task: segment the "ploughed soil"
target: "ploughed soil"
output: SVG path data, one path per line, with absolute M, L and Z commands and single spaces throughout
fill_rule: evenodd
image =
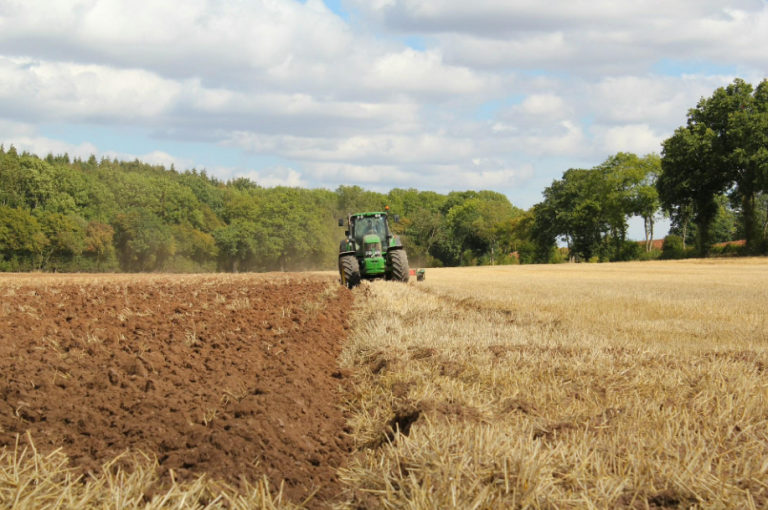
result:
M 0 278 L 0 446 L 13 446 L 18 435 L 30 431 L 37 448 L 44 451 L 62 447 L 78 470 L 97 472 L 102 464 L 129 449 L 156 456 L 163 477 L 172 469 L 176 479 L 192 479 L 203 473 L 236 486 L 267 476 L 274 488 L 284 479 L 284 495 L 298 503 L 317 490 L 312 507 L 340 493 L 336 472 L 351 449 L 340 404 L 343 374 L 337 371 L 336 359 L 347 334 L 347 313 L 353 300 L 350 292 L 325 276 L 303 275 L 119 276 Z

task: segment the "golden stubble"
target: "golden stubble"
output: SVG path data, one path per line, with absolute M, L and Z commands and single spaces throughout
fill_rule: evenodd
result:
M 427 270 L 427 282 L 407 285 L 379 282 L 360 286 L 351 342 L 343 356 L 342 365 L 360 366 L 348 404 L 359 454 L 341 475 L 349 485 L 354 504 L 391 508 L 759 508 L 768 505 L 768 319 L 768 261 L 761 259 L 590 265 L 518 266 Z

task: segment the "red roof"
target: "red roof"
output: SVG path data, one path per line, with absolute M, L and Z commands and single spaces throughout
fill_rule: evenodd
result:
M 663 239 L 654 239 L 652 242 L 652 249 L 662 250 L 663 246 Z M 646 241 L 642 240 L 644 241 L 637 241 L 637 243 L 641 245 L 643 247 L 645 247 L 646 243 Z
M 713 246 L 718 247 L 722 247 L 731 245 L 736 246 L 743 246 L 746 244 L 746 240 L 738 240 L 734 241 L 726 242 L 714 244 Z

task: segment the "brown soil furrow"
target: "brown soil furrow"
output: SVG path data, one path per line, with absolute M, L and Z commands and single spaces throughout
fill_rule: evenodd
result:
M 344 463 L 350 447 L 341 410 L 336 358 L 348 331 L 346 311 L 351 307 L 352 295 L 346 288 L 329 288 L 330 280 L 319 276 L 255 276 L 203 276 L 178 279 L 147 276 L 111 281 L 109 276 L 47 285 L 45 278 L 0 290 L 0 446 L 13 446 L 18 435 L 29 431 L 39 449 L 62 448 L 81 472 L 98 471 L 101 464 L 127 450 L 140 451 L 157 457 L 162 475 L 172 469 L 177 479 L 191 479 L 201 474 L 237 485 L 243 479 L 253 482 L 266 474 L 275 487 L 285 480 L 284 494 L 297 504 L 316 491 L 314 506 L 340 493 L 335 469 Z

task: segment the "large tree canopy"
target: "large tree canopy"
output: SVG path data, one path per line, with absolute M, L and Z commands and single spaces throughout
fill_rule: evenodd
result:
M 703 99 L 689 111 L 687 125 L 676 130 L 673 136 L 663 142 L 662 163 L 663 173 L 657 184 L 662 205 L 669 214 L 685 223 L 690 216 L 698 227 L 698 243 L 700 251 L 706 255 L 711 243 L 711 226 L 718 213 L 717 196 L 727 193 L 738 207 L 743 223 L 743 230 L 749 251 L 758 252 L 765 236 L 759 217 L 760 198 L 768 189 L 768 81 L 761 82 L 756 89 L 738 78 L 732 84 L 717 89 L 711 97 Z
M 535 208 L 534 235 L 540 245 L 540 258 L 545 257 L 558 238 L 567 245 L 571 256 L 581 260 L 589 260 L 596 257 L 603 260 L 623 260 L 632 254 L 627 254 L 627 219 L 633 216 L 643 217 L 647 227 L 647 235 L 652 236 L 652 225 L 658 212 L 658 197 L 653 184 L 660 172 L 658 155 L 649 155 L 641 158 L 633 154 L 619 153 L 592 169 L 570 169 L 564 173 L 562 179 L 557 180 L 544 190 L 544 201 Z M 651 241 L 647 238 L 646 245 Z

